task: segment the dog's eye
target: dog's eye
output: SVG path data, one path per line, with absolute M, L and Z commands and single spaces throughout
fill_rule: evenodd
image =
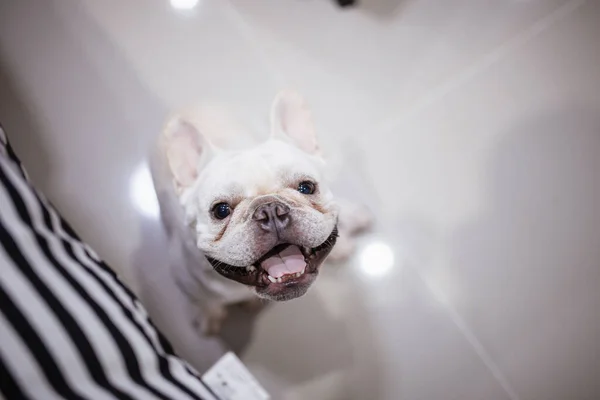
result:
M 213 207 L 212 212 L 213 214 L 216 218 L 221 220 L 226 218 L 227 217 L 231 214 L 231 209 L 228 203 L 218 203 Z
M 315 194 L 314 193 L 316 188 L 315 184 L 309 181 L 304 181 L 299 184 L 297 190 L 301 193 L 307 195 Z

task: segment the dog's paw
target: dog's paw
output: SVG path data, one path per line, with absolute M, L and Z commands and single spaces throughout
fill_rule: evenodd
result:
M 245 311 L 251 313 L 257 313 L 263 309 L 266 305 L 266 301 L 262 299 L 257 297 L 252 299 L 242 302 L 238 304 L 240 308 L 241 308 Z
M 369 210 L 363 205 L 345 200 L 339 200 L 340 209 L 338 221 L 338 228 L 339 236 L 336 243 L 328 257 L 328 261 L 335 263 L 341 263 L 347 261 L 354 253 L 356 246 L 355 237 L 361 233 L 371 228 L 374 221 L 373 216 Z
M 372 227 L 374 220 L 372 213 L 364 206 L 360 204 L 347 201 L 340 201 L 339 225 L 340 229 L 344 230 L 348 235 L 356 235 L 369 229 Z
M 352 227 L 352 234 L 358 234 L 366 231 L 372 228 L 374 223 L 374 219 L 372 214 L 370 210 L 363 206 L 358 206 L 355 211 Z
M 337 240 L 336 244 L 331 251 L 327 259 L 329 261 L 335 263 L 341 263 L 347 261 L 352 255 L 355 249 L 356 245 L 355 241 L 350 237 L 340 231 L 340 235 Z
M 220 334 L 223 324 L 227 317 L 228 313 L 227 308 L 223 305 L 217 305 L 209 307 L 202 308 L 198 313 L 193 324 L 202 336 L 216 336 Z

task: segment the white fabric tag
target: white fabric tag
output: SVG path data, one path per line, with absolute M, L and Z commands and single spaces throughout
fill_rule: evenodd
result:
M 270 396 L 233 352 L 228 352 L 207 371 L 202 377 L 203 382 L 212 390 L 219 400 L 269 400 Z

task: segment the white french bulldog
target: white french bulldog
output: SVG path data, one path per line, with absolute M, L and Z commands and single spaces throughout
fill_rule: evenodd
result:
M 199 306 L 202 319 L 198 321 L 204 334 L 217 334 L 226 315 L 226 305 L 255 301 L 257 297 L 281 302 L 302 296 L 316 279 L 320 266 L 332 250 L 338 237 L 338 208 L 324 178 L 325 163 L 320 154 L 310 113 L 301 97 L 294 92 L 283 92 L 277 96 L 271 112 L 271 136 L 265 143 L 243 150 L 221 150 L 201 130 L 200 114 L 192 110 L 178 114 L 169 120 L 162 135 L 158 153 L 152 164 L 153 177 L 161 208 L 162 217 L 168 233 L 172 273 L 180 286 Z M 356 230 L 356 223 L 349 222 L 350 230 Z

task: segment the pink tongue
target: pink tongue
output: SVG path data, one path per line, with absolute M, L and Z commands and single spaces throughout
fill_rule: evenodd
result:
M 295 246 L 289 246 L 276 255 L 269 257 L 261 263 L 261 267 L 266 270 L 269 275 L 275 278 L 278 278 L 288 274 L 294 274 L 303 271 L 306 266 L 306 263 L 303 255 L 299 247 Z

